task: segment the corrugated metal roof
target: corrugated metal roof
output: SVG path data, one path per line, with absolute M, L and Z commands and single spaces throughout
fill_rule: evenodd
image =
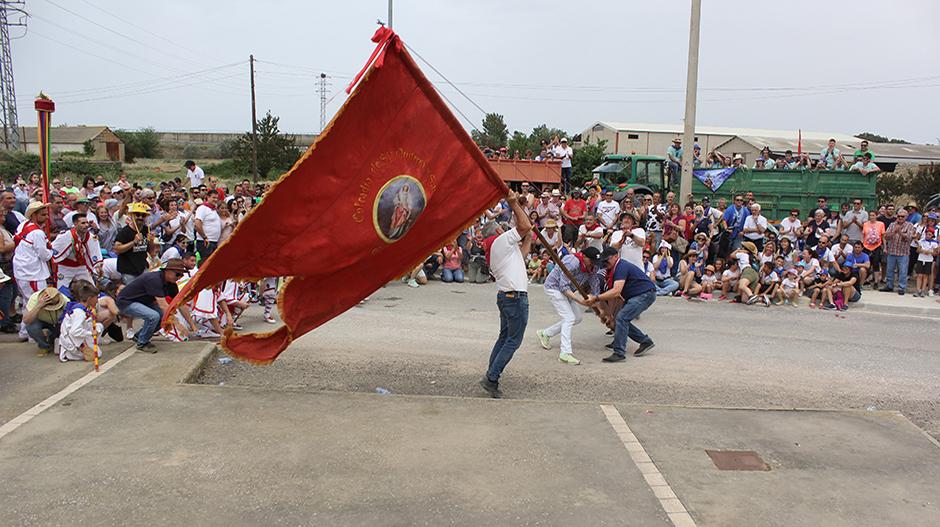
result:
M 798 130 L 781 130 L 723 127 L 700 125 L 696 125 L 696 134 L 735 136 L 751 136 L 781 138 L 792 138 L 795 142 L 798 135 Z M 602 121 L 597 123 L 611 129 L 619 131 L 666 133 L 672 133 L 681 134 L 684 129 L 682 124 L 644 123 L 637 122 L 633 123 Z M 854 136 L 831 132 L 824 132 L 802 131 L 803 140 L 816 139 L 826 141 L 830 138 L 834 138 L 838 141 L 859 141 Z
M 81 144 L 88 140 L 93 140 L 105 130 L 109 130 L 107 126 L 53 126 L 51 130 L 51 139 L 54 144 Z M 20 141 L 33 144 L 38 142 L 37 131 L 37 127 L 20 127 Z
M 923 163 L 940 162 L 940 146 L 926 145 L 883 143 L 869 142 L 869 146 L 875 157 L 875 162 L 881 161 L 899 163 Z M 737 137 L 758 149 L 768 146 L 774 154 L 783 154 L 787 149 L 797 152 L 797 141 L 763 136 L 746 136 L 742 135 Z M 828 147 L 828 139 L 808 139 L 804 136 L 802 142 L 803 151 L 807 152 L 816 158 L 824 148 Z M 860 139 L 856 139 L 849 141 L 837 141 L 837 147 L 843 155 L 850 154 L 845 160 L 852 161 L 851 157 L 859 147 Z

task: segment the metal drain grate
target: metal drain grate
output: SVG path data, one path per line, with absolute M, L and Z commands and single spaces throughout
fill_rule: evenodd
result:
M 756 452 L 752 451 L 710 450 L 705 451 L 719 470 L 748 471 L 770 471 L 770 466 L 766 464 Z

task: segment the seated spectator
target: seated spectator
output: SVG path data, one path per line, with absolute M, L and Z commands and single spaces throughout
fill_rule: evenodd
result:
M 679 280 L 682 296 L 687 298 L 691 295 L 701 293 L 701 289 L 699 283 L 703 275 L 705 260 L 699 258 L 699 255 L 695 252 L 690 251 L 680 263 L 679 272 L 680 280 Z
M 824 304 L 823 300 L 825 291 L 832 285 L 833 281 L 828 268 L 829 267 L 823 266 L 818 272 L 814 281 L 806 288 L 806 292 L 810 295 L 811 300 L 809 306 L 812 309 L 817 307 L 817 297 L 819 300 L 818 308 L 822 308 Z
M 801 286 L 796 268 L 790 268 L 785 273 L 784 277 L 781 281 L 775 295 L 778 304 L 791 305 L 798 308 L 798 299 L 800 295 Z
M 60 329 L 59 321 L 63 315 L 68 299 L 55 288 L 50 286 L 33 293 L 27 301 L 22 318 L 23 323 L 29 336 L 38 346 L 38 356 L 44 356 L 51 352 L 59 335 Z
M 756 267 L 756 262 L 758 255 L 757 247 L 751 241 L 746 241 L 741 243 L 741 248 L 734 251 L 729 255 L 729 260 L 737 260 L 740 271 L 740 276 L 738 279 L 736 290 L 740 302 L 751 304 L 757 300 L 752 300 L 753 293 L 753 289 L 759 281 L 759 276 Z
M 468 251 L 469 255 L 468 270 L 470 283 L 485 283 L 489 281 L 490 277 L 483 244 L 482 230 L 477 229 L 470 241 Z
M 434 279 L 437 272 L 443 263 L 443 255 L 441 249 L 428 257 L 423 265 L 426 276 L 428 280 Z
M 450 244 L 444 246 L 443 251 L 444 261 L 441 281 L 447 283 L 453 282 L 463 283 L 464 277 L 462 268 L 463 250 L 458 243 L 455 241 Z
M 679 283 L 673 279 L 671 270 L 673 267 L 672 246 L 668 242 L 664 241 L 660 243 L 658 252 L 652 263 L 654 271 L 654 280 L 657 296 L 666 296 L 675 293 L 679 288 Z
M 157 349 L 150 341 L 152 336 L 158 328 L 164 312 L 169 306 L 167 299 L 175 297 L 179 292 L 176 281 L 186 274 L 187 270 L 184 265 L 182 260 L 174 259 L 167 262 L 161 270 L 144 273 L 125 286 L 117 296 L 117 305 L 122 315 L 133 318 L 141 318 L 144 323 L 142 329 L 136 334 L 137 350 L 156 353 Z
M 729 259 L 727 262 L 727 268 L 725 268 L 721 274 L 721 295 L 718 300 L 727 300 L 732 291 L 736 291 L 741 274 L 741 272 L 737 259 Z M 720 260 L 716 260 L 716 270 L 725 266 L 723 265 L 718 265 Z
M 759 280 L 757 285 L 754 290 L 754 297 L 759 299 L 759 301 L 763 303 L 765 307 L 769 307 L 771 303 L 771 299 L 776 295 L 780 280 L 778 273 L 776 272 L 774 262 L 770 260 L 762 261 L 759 271 Z
M 872 156 L 870 152 L 866 152 L 862 157 L 862 159 L 854 163 L 851 167 L 851 171 L 856 171 L 864 175 L 880 172 L 881 170 L 872 160 Z

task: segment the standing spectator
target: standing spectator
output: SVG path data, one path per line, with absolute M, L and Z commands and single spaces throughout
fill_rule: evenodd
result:
M 666 155 L 670 178 L 678 178 L 681 172 L 682 154 L 683 156 L 682 140 L 680 137 L 676 137 L 666 151 Z
M 532 227 L 516 193 L 510 192 L 507 199 L 513 211 L 517 226 L 504 233 L 500 226 L 494 222 L 489 222 L 483 226 L 484 245 L 487 249 L 487 258 L 491 272 L 496 279 L 497 295 L 497 304 L 500 314 L 500 329 L 498 338 L 491 352 L 487 372 L 480 384 L 492 398 L 501 398 L 499 387 L 499 380 L 504 370 L 521 344 L 527 324 L 529 305 L 527 292 L 528 278 L 524 255 L 528 253 L 531 239 L 529 232 Z
M 0 194 L 0 221 L 2 221 L 2 225 L 11 235 L 15 233 L 20 223 L 26 221 L 26 217 L 16 210 L 16 197 L 14 192 L 10 190 L 3 190 Z
M 735 195 L 733 199 L 733 204 L 724 211 L 722 222 L 722 226 L 728 237 L 728 243 L 721 245 L 718 256 L 724 258 L 732 251 L 738 249 L 743 241 L 743 234 L 742 232 L 747 213 L 744 206 L 744 199 L 742 195 Z
M 538 227 L 544 227 L 546 222 L 550 219 L 555 220 L 560 216 L 560 211 L 557 205 L 552 201 L 550 192 L 544 191 L 546 192 L 542 192 L 540 202 L 536 205 L 535 210 L 538 215 Z
M 639 219 L 636 213 L 631 211 L 627 211 L 622 214 L 621 229 L 614 232 L 610 239 L 610 246 L 619 251 L 620 258 L 632 263 L 638 267 L 643 268 L 642 260 L 643 250 L 646 244 L 646 234 L 644 230 L 638 226 Z
M 862 241 L 862 230 L 864 223 L 868 220 L 869 214 L 864 209 L 862 200 L 859 198 L 852 199 L 852 209 L 846 212 L 841 215 L 843 229 L 843 233 L 848 235 L 850 242 Z
M 190 183 L 190 188 L 198 187 L 202 184 L 205 177 L 203 169 L 197 166 L 193 160 L 187 160 L 184 164 L 184 166 L 187 170 L 187 177 Z
M 205 201 L 196 209 L 194 218 L 194 228 L 196 235 L 196 249 L 200 256 L 202 261 L 206 261 L 217 248 L 222 230 L 222 221 L 217 210 L 219 197 L 217 192 L 208 192 Z
M 836 146 L 836 141 L 834 138 L 830 138 L 828 142 L 828 146 L 820 152 L 820 161 L 829 169 L 834 169 L 837 160 L 840 155 L 840 151 Z
M 752 242 L 756 246 L 758 251 L 762 251 L 768 224 L 767 219 L 761 215 L 761 206 L 757 203 L 751 205 L 751 213 L 745 220 L 742 231 L 746 239 Z
M 607 232 L 611 232 L 616 228 L 616 224 L 620 214 L 621 210 L 620 204 L 613 200 L 613 190 L 607 190 L 604 194 L 604 199 L 597 204 L 597 219 Z
M 148 267 L 147 257 L 148 251 L 148 243 L 152 237 L 146 224 L 146 219 L 149 214 L 149 209 L 144 203 L 132 203 L 128 209 L 131 224 L 121 228 L 115 237 L 114 252 L 118 254 L 117 261 L 117 269 L 122 275 L 123 281 L 126 285 L 135 278 L 146 271 Z
M 862 140 L 860 144 L 860 148 L 854 152 L 854 157 L 857 159 L 863 157 L 867 154 L 869 155 L 871 160 L 874 160 L 875 156 L 873 152 L 869 148 L 869 144 L 867 140 Z
M 44 229 L 49 217 L 49 206 L 40 202 L 31 202 L 27 208 L 25 214 L 27 221 L 20 224 L 14 238 L 16 245 L 12 261 L 14 275 L 25 305 L 33 294 L 43 290 L 50 275 L 49 261 L 52 257 L 52 252 Z M 26 325 L 22 323 L 19 332 L 21 338 L 25 338 L 27 334 Z
M 916 202 L 912 201 L 908 203 L 906 208 L 908 212 L 908 221 L 913 224 L 916 225 L 920 223 L 922 218 L 922 214 L 918 211 L 918 207 Z
M 13 311 L 13 302 L 17 293 L 17 287 L 13 277 L 12 260 L 16 244 L 11 233 L 6 229 L 4 225 L 0 224 L 0 333 L 14 333 L 18 331 L 12 319 Z
M 583 248 L 588 247 L 593 247 L 601 251 L 603 250 L 604 227 L 597 223 L 596 218 L 593 214 L 586 214 L 584 224 L 579 227 L 579 239 L 576 245 Z
M 929 291 L 929 296 L 934 296 L 932 288 L 929 279 L 931 275 L 931 269 L 940 249 L 936 238 L 935 229 L 925 229 L 924 236 L 918 243 L 918 258 L 915 266 L 916 286 L 917 290 L 913 295 L 921 297 L 927 296 Z
M 868 213 L 868 220 L 862 225 L 862 241 L 865 251 L 869 255 L 871 262 L 871 268 L 873 276 L 873 288 L 877 288 L 880 283 L 882 278 L 881 273 L 883 256 L 883 240 L 886 229 L 884 223 L 878 220 L 875 212 Z
M 563 230 L 566 236 L 570 237 L 574 237 L 583 222 L 586 211 L 587 205 L 579 189 L 574 189 L 571 194 L 571 197 L 565 201 L 560 210 L 562 216 Z
M 157 329 L 164 313 L 169 307 L 167 299 L 174 297 L 179 293 L 176 281 L 187 274 L 187 270 L 182 260 L 178 259 L 171 259 L 161 269 L 145 273 L 141 275 L 126 285 L 118 294 L 116 302 L 121 314 L 131 318 L 138 318 L 143 320 L 143 327 L 136 335 L 137 349 L 150 353 L 156 353 L 157 349 L 150 341 L 152 336 Z
M 661 194 L 656 192 L 651 196 L 647 196 L 643 199 L 646 206 L 646 221 L 645 228 L 651 241 L 650 246 L 657 246 L 662 239 L 662 235 L 663 229 L 662 224 L 666 211 L 661 208 Z
M 910 247 L 916 233 L 916 227 L 908 221 L 908 210 L 902 209 L 896 213 L 897 218 L 885 232 L 885 252 L 887 256 L 886 279 L 886 287 L 880 290 L 884 292 L 890 292 L 894 290 L 895 272 L 898 276 L 897 288 L 899 295 L 904 295 L 907 284 L 908 274 L 908 262 L 910 258 Z
M 568 144 L 567 138 L 561 138 L 560 144 L 555 147 L 553 151 L 554 157 L 557 159 L 561 159 L 561 171 L 563 187 L 563 192 L 567 195 L 570 191 L 570 181 L 572 173 L 572 165 L 573 149 Z
M 98 227 L 97 232 L 100 248 L 105 252 L 111 252 L 113 247 L 118 228 L 107 208 L 104 204 L 97 207 Z

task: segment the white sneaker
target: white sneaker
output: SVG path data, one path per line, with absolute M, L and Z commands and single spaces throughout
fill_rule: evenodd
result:
M 208 339 L 216 338 L 220 338 L 221 335 L 212 330 L 206 329 L 198 332 L 198 336 L 202 338 L 210 338 Z
M 264 319 L 265 322 L 272 324 L 276 324 L 278 322 L 271 316 L 266 316 Z
M 929 289 L 927 293 L 927 296 L 932 298 L 933 297 L 935 296 L 934 290 L 933 289 Z
M 130 340 L 133 340 L 135 335 L 135 331 L 131 328 L 127 328 L 125 334 L 126 334 L 126 338 Z
M 418 282 L 414 279 L 410 279 L 409 281 L 408 279 L 407 285 L 412 288 L 418 288 L 419 286 Z

